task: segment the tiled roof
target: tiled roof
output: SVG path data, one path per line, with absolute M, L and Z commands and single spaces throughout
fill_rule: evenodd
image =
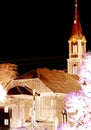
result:
M 12 83 L 16 82 L 20 87 L 21 83 L 18 81 L 25 82 L 26 82 L 27 80 L 27 84 L 32 87 L 30 88 L 33 89 L 33 86 L 31 85 L 35 84 L 33 83 L 36 82 L 36 86 L 41 92 L 44 87 L 44 92 L 45 91 L 48 91 L 48 89 L 52 91 L 52 92 L 59 93 L 67 93 L 71 91 L 78 91 L 80 88 L 80 84 L 78 82 L 79 79 L 78 76 L 74 75 L 70 75 L 65 72 L 61 70 L 51 70 L 47 68 L 39 68 L 32 70 L 25 74 L 21 75 L 16 79 L 13 80 Z M 40 88 L 39 86 L 39 82 L 43 83 L 42 84 L 41 86 L 43 86 L 43 88 Z M 30 82 L 33 84 L 29 84 L 28 82 Z M 38 86 L 37 84 L 38 82 Z

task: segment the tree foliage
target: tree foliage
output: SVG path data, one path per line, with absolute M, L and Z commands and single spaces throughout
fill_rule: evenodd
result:
M 2 86 L 6 86 L 8 82 L 11 82 L 9 81 L 17 77 L 18 76 L 18 72 L 17 69 L 18 71 L 18 66 L 15 64 L 7 63 L 4 63 L 0 64 L 0 84 L 2 84 Z
M 80 67 L 79 74 L 78 72 L 79 78 L 79 82 L 78 80 L 79 84 L 80 82 L 81 90 L 77 92 L 72 92 L 68 93 L 65 99 L 65 108 L 67 112 L 68 118 L 66 126 L 65 124 L 60 125 L 59 129 L 57 130 L 91 130 L 91 52 L 87 52 L 85 55 L 85 57 L 83 59 L 82 65 Z

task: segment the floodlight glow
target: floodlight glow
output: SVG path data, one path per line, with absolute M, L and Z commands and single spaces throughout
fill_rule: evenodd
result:
M 5 97 L 6 97 L 6 90 L 4 89 L 2 85 L 0 85 L 0 101 L 4 101 Z

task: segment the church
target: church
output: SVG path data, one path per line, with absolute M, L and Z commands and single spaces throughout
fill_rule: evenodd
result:
M 70 37 L 68 40 L 69 52 L 69 57 L 67 60 L 67 73 L 63 70 L 58 70 L 52 69 L 54 70 L 50 70 L 47 68 L 37 68 L 28 72 L 28 73 L 21 75 L 9 82 L 5 88 L 7 91 L 7 100 L 3 103 L 1 105 L 1 109 L 3 114 L 0 120 L 2 120 L 0 122 L 1 130 L 3 126 L 5 130 L 21 130 L 19 129 L 28 130 L 57 130 L 58 125 L 63 122 L 67 122 L 67 111 L 65 111 L 64 107 L 65 98 L 66 94 L 72 91 L 76 91 L 80 90 L 80 85 L 78 82 L 79 78 L 78 74 L 79 68 L 82 62 L 82 57 L 83 59 L 85 52 L 86 54 L 86 39 L 83 33 L 79 16 L 77 0 L 75 0 L 74 16 L 74 20 Z M 3 117 L 4 114 L 4 119 Z

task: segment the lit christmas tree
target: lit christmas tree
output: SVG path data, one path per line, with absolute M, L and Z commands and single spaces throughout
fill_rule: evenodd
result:
M 67 121 L 66 123 L 62 123 L 58 128 L 58 130 L 91 130 L 91 53 L 90 51 L 86 53 L 83 59 L 82 66 L 81 64 L 80 69 L 78 73 L 80 86 L 81 86 L 81 90 L 80 90 L 77 92 L 72 92 L 68 93 L 65 99 L 65 108 L 67 112 Z

